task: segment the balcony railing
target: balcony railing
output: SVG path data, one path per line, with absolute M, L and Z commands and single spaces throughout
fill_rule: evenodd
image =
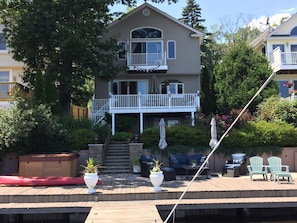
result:
M 26 97 L 31 97 L 32 95 L 32 91 L 27 87 L 19 83 L 15 82 L 0 82 L 0 101 L 7 101 L 13 99 L 13 98 L 17 93 L 19 96 Z
M 125 95 L 110 95 L 109 99 L 94 99 L 92 105 L 92 115 L 98 117 L 94 119 L 97 120 L 101 118 L 98 118 L 104 116 L 105 112 L 114 113 L 133 113 L 146 112 L 150 113 L 167 112 L 175 111 L 176 112 L 183 112 L 196 111 L 200 106 L 200 100 L 199 93 L 191 93 L 189 94 L 147 94 Z
M 150 70 L 154 69 L 159 70 L 167 70 L 166 52 L 164 53 L 133 53 L 127 54 L 127 65 L 129 68 L 129 70 Z
M 272 53 L 270 56 L 270 62 L 273 70 L 276 71 L 280 70 L 282 66 L 288 66 L 292 65 L 294 66 L 293 69 L 297 69 L 297 66 L 296 67 L 293 65 L 297 65 L 297 57 L 297 52 L 280 52 L 282 51 L 278 48 L 276 48 Z

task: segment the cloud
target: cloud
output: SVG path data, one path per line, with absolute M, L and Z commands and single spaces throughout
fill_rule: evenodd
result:
M 253 28 L 257 28 L 261 31 L 262 31 L 268 28 L 268 26 L 267 22 L 268 22 L 270 26 L 274 28 L 280 25 L 282 20 L 285 18 L 289 18 L 292 14 L 287 12 L 282 12 L 284 13 L 279 13 L 272 16 L 269 16 L 269 21 L 267 16 L 262 16 L 256 19 L 254 19 L 247 25 Z M 293 8 L 289 10 L 294 10 Z M 287 9 L 286 11 L 288 11 Z

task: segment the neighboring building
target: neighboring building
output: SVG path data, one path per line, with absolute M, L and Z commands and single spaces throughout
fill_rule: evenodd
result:
M 270 61 L 271 67 L 276 74 L 275 80 L 278 82 L 279 89 L 279 93 L 281 97 L 288 97 L 290 94 L 290 92 L 294 92 L 297 88 L 297 14 L 294 14 L 287 20 L 275 29 L 269 28 L 265 31 L 258 37 L 252 41 L 249 45 L 255 49 L 256 51 L 264 53 Z
M 203 40 L 204 34 L 182 23 L 181 22 L 147 3 L 145 3 L 116 20 L 112 24 L 108 26 L 107 31 L 103 36 L 105 38 L 116 36 L 121 49 L 118 54 L 118 63 L 127 66 L 127 70 L 118 74 L 113 81 L 107 82 L 96 80 L 95 96 L 92 109 L 92 118 L 97 121 L 103 120 L 105 112 L 110 113 L 112 118 L 112 133 L 115 134 L 116 118 L 117 115 L 133 116 L 137 121 L 134 125 L 133 132 L 141 132 L 146 128 L 159 126 L 160 118 L 164 118 L 167 126 L 185 124 L 194 124 L 194 114 L 200 107 L 200 96 L 199 98 L 201 69 L 200 56 L 200 46 Z
M 3 36 L 2 29 L 3 31 L 3 27 L 0 23 L 0 107 L 3 107 L 8 108 L 10 104 L 9 104 L 15 92 L 17 86 L 26 91 L 24 93 L 29 90 L 21 84 L 22 82 L 21 76 L 23 73 L 23 67 L 24 67 L 23 63 L 15 61 L 12 57 L 10 50 L 7 46 L 6 41 Z

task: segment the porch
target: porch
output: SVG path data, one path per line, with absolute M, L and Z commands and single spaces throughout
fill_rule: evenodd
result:
M 270 56 L 270 61 L 273 71 L 279 74 L 285 73 L 286 74 L 296 74 L 297 72 L 297 52 L 281 52 L 280 48 L 279 47 L 275 49 Z
M 115 135 L 115 125 L 116 127 L 115 118 L 116 114 L 128 114 L 136 113 L 140 115 L 139 122 L 139 132 L 141 133 L 143 130 L 143 122 L 144 124 L 143 115 L 146 113 L 183 113 L 187 112 L 191 113 L 192 125 L 194 125 L 194 113 L 200 109 L 200 95 L 198 91 L 197 93 L 177 94 L 146 94 L 124 95 L 114 95 L 110 94 L 108 99 L 94 99 L 92 104 L 91 119 L 97 123 L 101 122 L 104 118 L 106 113 L 110 113 L 112 118 L 112 134 Z

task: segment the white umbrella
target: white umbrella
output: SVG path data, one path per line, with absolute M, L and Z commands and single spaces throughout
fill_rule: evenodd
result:
M 165 124 L 164 118 L 161 118 L 159 123 L 160 129 L 160 136 L 159 145 L 158 143 L 159 148 L 163 150 L 164 149 L 167 147 L 166 137 L 166 133 Z
M 213 117 L 211 120 L 210 124 L 211 126 L 211 138 L 209 144 L 209 145 L 211 148 L 212 150 L 215 147 L 218 142 L 217 137 L 217 131 L 215 118 Z

